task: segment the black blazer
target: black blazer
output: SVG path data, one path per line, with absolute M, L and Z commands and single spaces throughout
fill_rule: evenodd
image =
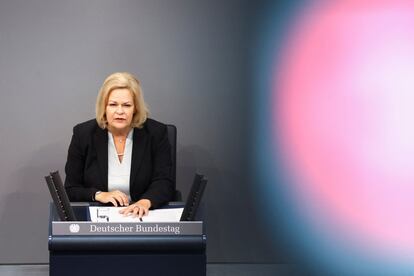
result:
M 171 200 L 174 189 L 171 177 L 172 162 L 170 145 L 168 140 L 167 129 L 165 125 L 152 119 L 147 119 L 142 129 L 134 128 L 130 180 L 130 193 L 132 201 L 137 201 L 141 199 L 150 199 L 152 208 L 156 208 Z M 66 190 L 71 201 L 92 201 L 94 194 L 98 191 L 108 191 L 108 134 L 107 130 L 101 129 L 98 125 L 95 119 L 76 125 L 73 129 L 73 136 L 69 147 L 67 161 L 65 168 L 66 175 L 65 184 Z

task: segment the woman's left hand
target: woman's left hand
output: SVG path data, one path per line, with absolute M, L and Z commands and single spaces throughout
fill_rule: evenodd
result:
M 126 216 L 132 214 L 133 218 L 134 217 L 142 218 L 144 216 L 148 215 L 150 207 L 151 207 L 151 201 L 147 199 L 142 199 L 131 205 L 119 211 L 119 213 L 123 214 Z

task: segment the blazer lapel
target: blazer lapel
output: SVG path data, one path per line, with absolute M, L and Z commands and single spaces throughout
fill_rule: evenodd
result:
M 138 172 L 141 165 L 144 157 L 148 142 L 148 135 L 144 129 L 144 128 L 138 129 L 140 128 L 134 128 L 133 137 L 132 159 L 131 163 L 130 184 L 130 188 L 134 182 L 137 172 Z
M 97 131 L 95 133 L 94 137 L 95 147 L 96 145 L 97 158 L 100 170 L 101 180 L 106 191 L 108 190 L 108 136 L 107 131 L 97 127 Z

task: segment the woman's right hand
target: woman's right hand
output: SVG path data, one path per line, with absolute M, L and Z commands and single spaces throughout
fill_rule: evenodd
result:
M 116 191 L 106 192 L 102 192 L 98 193 L 95 197 L 95 200 L 102 203 L 107 203 L 111 202 L 115 207 L 120 206 L 128 206 L 129 204 L 128 196 L 124 193 L 118 190 L 114 190 Z

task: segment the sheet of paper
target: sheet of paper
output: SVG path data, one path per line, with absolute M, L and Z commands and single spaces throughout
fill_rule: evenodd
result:
M 135 218 L 130 215 L 126 216 L 118 212 L 125 207 L 104 207 L 90 206 L 89 208 L 91 220 L 93 222 L 141 222 L 136 216 Z M 142 220 L 144 222 L 179 222 L 184 208 L 169 208 L 167 209 L 162 209 L 150 210 L 148 215 L 143 217 Z

